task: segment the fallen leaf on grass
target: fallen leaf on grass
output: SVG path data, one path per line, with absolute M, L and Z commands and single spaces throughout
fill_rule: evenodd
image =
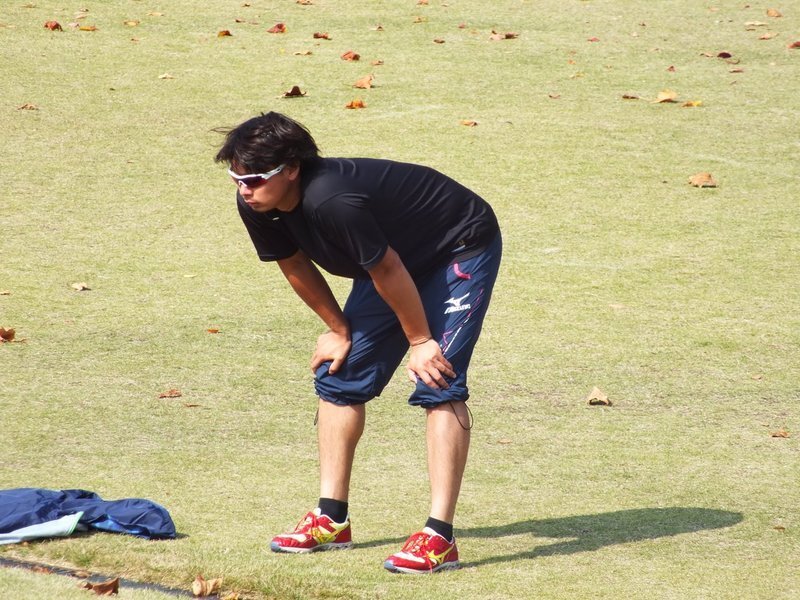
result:
M 200 404 L 192 403 L 184 403 L 183 406 L 187 408 L 191 408 L 200 407 L 202 406 Z
M 316 32 L 312 35 L 314 39 L 321 39 L 330 40 L 332 39 L 329 33 L 327 32 Z
M 599 38 L 595 37 L 591 37 L 587 39 L 587 41 L 592 42 L 599 42 L 600 40 Z
M 137 20 L 125 20 L 127 21 L 123 21 L 123 24 L 130 27 L 134 27 L 139 25 L 141 21 Z
M 164 16 L 164 13 L 155 11 L 151 11 L 147 13 L 147 16 L 159 17 Z
M 89 582 L 84 582 L 79 585 L 80 588 L 90 590 L 97 595 L 106 596 L 114 595 L 119 593 L 119 577 L 103 582 L 94 584 Z
M 160 74 L 159 79 L 165 79 L 163 80 L 172 79 L 176 78 L 172 75 L 168 73 L 165 73 L 161 75 Z
M 417 0 L 417 5 L 427 5 L 429 4 L 429 0 Z
M 353 51 L 347 51 L 341 55 L 341 59 L 347 61 L 356 61 L 360 60 L 360 55 L 357 53 Z
M 785 532 L 786 528 L 785 526 L 780 525 L 777 525 L 773 526 L 773 529 L 780 532 Z
M 192 585 L 192 592 L 194 596 L 201 597 L 209 596 L 218 592 L 222 583 L 222 578 L 217 578 L 208 580 L 204 579 L 202 575 L 198 574 Z
M 361 89 L 369 89 L 372 87 L 373 75 L 369 74 L 357 80 L 353 85 L 353 87 Z
M 612 406 L 612 402 L 605 393 L 598 388 L 594 387 L 588 396 L 587 399 L 588 404 L 593 406 L 597 405 L 606 406 Z
M 311 0 L 296 0 L 296 3 L 300 5 L 313 5 L 313 1 Z
M 361 99 L 354 99 L 346 105 L 345 104 L 345 108 L 350 109 L 361 109 L 366 108 L 366 106 L 365 102 Z
M 731 73 L 743 73 L 746 71 L 742 68 L 734 68 L 729 71 Z
M 371 61 L 371 65 L 376 66 L 380 66 L 384 64 L 384 61 L 379 59 L 378 59 Z
M 499 444 L 507 445 L 512 443 L 512 440 L 507 438 L 502 438 L 497 441 L 498 445 Z
M 771 437 L 776 438 L 789 438 L 791 435 L 788 429 L 784 428 L 782 428 L 778 430 L 771 433 Z
M 768 32 L 758 37 L 760 38 L 757 39 L 762 40 L 769 40 L 775 38 L 778 34 L 774 32 Z
M 305 96 L 307 92 L 302 92 L 299 86 L 295 85 L 288 91 L 283 94 L 282 97 L 286 98 L 301 97 Z
M 228 30 L 220 30 L 217 34 L 217 38 L 233 36 L 232 35 L 232 33 Z
M 473 120 L 461 120 L 460 123 L 461 125 L 469 127 L 474 127 L 478 125 L 478 122 Z
M 755 375 L 751 375 L 751 379 L 757 381 L 759 381 L 763 379 L 763 374 L 753 374 Z
M 773 8 L 769 8 L 766 12 L 767 16 L 770 17 L 775 18 L 779 18 L 783 16 L 781 12 L 778 10 Z
M 428 20 L 425 18 L 420 16 L 416 16 L 412 22 L 415 24 L 420 24 L 425 22 Z
M 208 328 L 206 331 L 211 334 L 218 334 L 220 331 L 220 329 L 218 328 Z
M 691 186 L 702 188 L 713 188 L 717 187 L 717 182 L 713 178 L 712 174 L 707 172 L 702 172 L 694 175 L 689 178 L 689 182 Z
M 800 48 L 800 41 L 796 41 L 792 43 L 790 43 L 787 47 L 787 48 L 792 49 L 796 49 Z
M 5 329 L 0 326 L 0 343 L 14 342 L 15 337 L 15 329 Z
M 669 72 L 676 72 L 676 68 L 672 65 L 667 68 L 668 73 Z
M 509 39 L 514 39 L 518 38 L 519 34 L 515 32 L 498 33 L 493 29 L 489 38 L 490 41 L 499 41 Z
M 685 102 L 680 106 L 684 107 L 697 107 L 702 106 L 703 102 L 699 100 L 692 100 L 694 101 L 689 101 Z
M 749 21 L 745 23 L 745 27 L 749 30 L 753 30 L 754 28 L 759 27 L 767 26 L 768 24 L 764 22 L 756 21 Z
M 80 26 L 78 30 L 83 31 L 91 32 L 98 31 L 98 28 L 94 25 L 86 25 L 84 26 Z
M 657 96 L 656 100 L 652 101 L 655 103 L 673 103 L 677 102 L 678 93 L 674 91 L 666 89 L 660 92 Z
M 158 395 L 159 399 L 171 398 L 175 398 L 182 397 L 182 393 L 179 389 L 172 388 Z
M 281 34 L 286 33 L 287 29 L 284 23 L 279 22 L 272 27 L 267 30 L 268 33 L 277 34 Z
M 0 292 L 0 296 L 7 296 L 11 295 L 11 291 L 7 290 L 1 290 Z
M 441 38 L 434 38 L 433 42 L 439 44 L 444 44 L 445 42 L 445 40 Z
M 561 94 L 551 93 L 547 96 L 551 99 L 559 99 L 562 97 Z
M 380 31 L 380 32 L 384 31 L 384 27 L 380 24 L 378 24 L 370 29 L 374 30 L 372 31 Z
M 313 52 L 309 50 L 304 50 L 306 51 L 300 51 L 294 52 L 294 55 L 297 56 L 309 56 L 313 54 Z
M 35 105 L 31 103 L 26 103 L 22 105 L 17 107 L 17 110 L 39 110 L 39 108 Z
M 44 27 L 52 31 L 63 31 L 63 30 L 62 26 L 56 21 L 53 20 L 45 22 Z
M 71 285 L 71 288 L 77 291 L 91 291 L 91 288 L 84 282 L 79 282 Z

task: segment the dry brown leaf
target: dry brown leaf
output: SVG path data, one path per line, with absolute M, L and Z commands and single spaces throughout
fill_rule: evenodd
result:
M 106 596 L 114 595 L 119 593 L 119 584 L 120 580 L 119 577 L 99 583 L 84 582 L 78 585 L 80 588 L 90 590 L 97 595 Z
M 685 102 L 680 106 L 684 107 L 697 107 L 702 106 L 703 102 L 699 100 L 692 100 L 694 101 L 689 101 Z
M 547 96 L 551 99 L 559 99 L 561 98 L 561 94 L 551 93 Z
M 757 39 L 762 40 L 767 40 L 775 38 L 778 34 L 774 32 L 768 32 L 758 37 L 760 38 Z
M 272 27 L 267 30 L 268 33 L 278 34 L 282 34 L 286 32 L 287 30 L 286 26 L 284 23 L 278 22 L 280 23 L 277 23 Z
M 778 430 L 771 433 L 771 437 L 776 438 L 788 438 L 792 435 L 791 434 L 788 429 L 784 428 L 782 428 Z
M 498 445 L 499 444 L 507 445 L 512 443 L 512 440 L 508 438 L 502 438 L 497 441 Z
M 374 31 L 384 31 L 384 27 L 380 24 L 378 24 L 372 28 L 370 28 Z
M 796 49 L 800 48 L 800 41 L 796 41 L 789 44 L 788 44 L 787 48 L 792 49 Z
M 294 55 L 297 56 L 308 56 L 313 54 L 313 52 L 309 50 L 304 50 L 306 51 L 300 51 L 294 52 Z
M 54 20 L 50 20 L 50 21 L 45 22 L 44 27 L 52 31 L 63 31 L 62 27 L 58 22 Z
M 313 1 L 311 0 L 296 0 L 296 3 L 300 5 L 313 5 Z
M 200 407 L 202 406 L 200 404 L 192 403 L 184 403 L 183 406 L 187 408 L 191 408 Z
M 361 99 L 354 99 L 346 105 L 345 104 L 345 108 L 350 109 L 359 109 L 366 108 L 366 106 L 365 102 Z
M 15 337 L 15 329 L 5 329 L 0 326 L 0 343 L 13 342 Z
M 667 68 L 668 73 L 669 72 L 675 72 L 676 70 L 676 69 L 673 64 Z
M 752 376 L 751 374 L 751 379 L 758 381 L 762 380 L 764 376 L 762 375 L 764 374 L 753 374 Z
M 473 120 L 461 120 L 460 123 L 461 125 L 469 127 L 474 127 L 478 125 L 478 122 Z
M 321 39 L 330 40 L 332 39 L 328 32 L 316 32 L 312 35 L 314 39 Z
M 445 42 L 445 40 L 441 38 L 434 38 L 433 42 L 439 44 L 444 44 Z
M 17 107 L 17 110 L 39 110 L 39 108 L 35 105 L 31 103 L 26 103 L 22 105 Z
M 123 21 L 123 24 L 130 27 L 134 27 L 139 25 L 141 21 L 137 20 L 125 20 L 127 21 Z
M 371 65 L 376 66 L 380 66 L 384 64 L 384 61 L 379 59 L 378 59 L 371 61 Z
M 696 187 L 705 188 L 713 188 L 717 187 L 717 182 L 713 178 L 712 173 L 705 172 L 701 172 L 694 175 L 689 178 L 689 182 L 692 186 Z
M 608 406 L 612 406 L 612 402 L 605 393 L 598 388 L 594 386 L 592 390 L 586 399 L 588 404 L 593 406 L 597 405 Z
M 729 70 L 730 73 L 743 73 L 746 71 L 742 68 L 734 68 Z
M 637 100 L 641 98 L 637 95 L 631 94 L 625 94 L 621 96 L 623 97 L 622 98 L 626 100 Z
M 306 92 L 301 91 L 300 87 L 298 85 L 294 85 L 291 89 L 283 94 L 282 97 L 286 98 L 301 97 L 305 96 Z
M 0 296 L 7 296 L 11 295 L 11 291 L 7 290 L 0 290 Z
M 192 592 L 194 596 L 201 597 L 209 596 L 218 592 L 222 583 L 222 578 L 217 578 L 208 580 L 204 579 L 202 575 L 198 574 L 192 585 Z
M 92 289 L 84 282 L 79 282 L 71 285 L 71 288 L 77 291 L 89 291 Z
M 776 525 L 772 527 L 777 531 L 781 532 L 785 532 L 786 528 L 785 526 L 781 525 Z
M 666 89 L 668 90 L 663 90 L 658 94 L 656 99 L 653 103 L 672 103 L 677 102 L 678 93 L 672 90 Z
M 775 18 L 779 18 L 783 16 L 781 12 L 778 10 L 773 8 L 769 8 L 766 12 L 767 16 L 770 17 Z
M 179 389 L 172 388 L 158 395 L 159 399 L 171 398 L 175 398 L 182 397 L 182 393 Z
M 353 87 L 361 89 L 370 89 L 372 86 L 373 77 L 370 73 L 369 75 L 364 76 L 357 80 L 353 85 Z
M 341 55 L 341 59 L 347 61 L 356 61 L 360 60 L 360 55 L 357 53 L 353 51 L 347 51 Z
M 228 30 L 220 30 L 217 34 L 217 38 L 223 37 L 227 37 L 232 36 L 232 33 Z
M 220 331 L 220 329 L 218 328 L 208 328 L 206 331 L 211 334 L 218 334 Z
M 519 34 L 514 32 L 499 33 L 492 29 L 490 37 L 489 36 L 490 41 L 499 41 L 509 39 L 516 39 Z
M 598 38 L 593 36 L 593 37 L 588 38 L 587 41 L 592 42 L 598 42 L 601 40 Z
M 427 19 L 421 16 L 416 16 L 412 22 L 415 24 L 419 24 L 423 23 L 427 21 Z

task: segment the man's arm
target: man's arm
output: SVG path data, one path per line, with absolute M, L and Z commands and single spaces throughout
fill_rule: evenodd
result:
M 298 251 L 291 257 L 277 261 L 282 272 L 295 292 L 321 319 L 330 330 L 318 337 L 316 348 L 311 361 L 312 372 L 328 360 L 333 361 L 328 371 L 333 374 L 338 370 L 349 352 L 351 343 L 349 326 L 334 295 L 326 281 L 317 268 L 302 251 Z
M 411 354 L 407 368 L 410 380 L 415 381 L 418 377 L 427 385 L 436 389 L 449 387 L 443 376 L 455 377 L 452 365 L 444 358 L 438 343 L 432 337 L 419 293 L 410 275 L 396 252 L 390 246 L 381 260 L 368 271 L 378 292 L 396 314 L 411 347 Z

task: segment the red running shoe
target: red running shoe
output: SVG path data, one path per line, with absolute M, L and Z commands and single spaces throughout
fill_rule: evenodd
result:
M 455 538 L 449 542 L 431 529 L 426 527 L 420 532 L 414 534 L 408 538 L 400 552 L 393 554 L 385 560 L 384 567 L 388 570 L 394 572 L 417 574 L 432 573 L 441 570 L 459 568 L 458 553 Z
M 352 547 L 350 522 L 349 517 L 342 523 L 335 523 L 326 515 L 321 515 L 318 507 L 310 512 L 299 522 L 294 531 L 274 537 L 270 545 L 271 550 L 275 552 L 302 553 L 338 549 L 346 549 Z

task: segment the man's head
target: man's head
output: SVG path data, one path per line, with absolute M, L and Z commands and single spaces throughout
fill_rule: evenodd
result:
M 319 150 L 312 136 L 304 126 L 285 115 L 275 112 L 267 112 L 248 120 L 227 132 L 225 142 L 214 159 L 218 162 L 227 162 L 237 171 L 243 173 L 263 173 L 282 165 L 301 166 L 318 158 Z

